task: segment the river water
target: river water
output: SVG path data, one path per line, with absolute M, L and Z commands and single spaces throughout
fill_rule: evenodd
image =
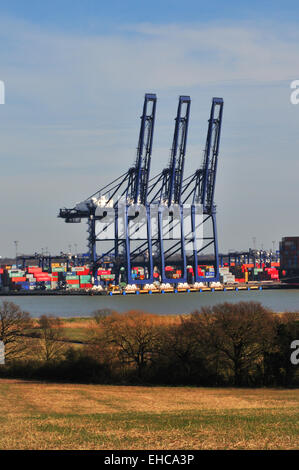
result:
M 281 290 L 244 291 L 187 293 L 142 295 L 112 296 L 7 296 L 1 296 L 0 300 L 7 300 L 16 303 L 24 310 L 28 311 L 32 317 L 38 317 L 43 314 L 51 314 L 62 317 L 73 317 L 77 316 L 86 317 L 91 316 L 94 311 L 98 309 L 110 308 L 119 312 L 124 312 L 133 309 L 165 315 L 170 314 L 178 314 L 189 313 L 202 307 L 200 306 L 210 306 L 224 302 L 257 301 L 277 312 L 290 311 L 299 311 L 299 289 L 290 290 Z

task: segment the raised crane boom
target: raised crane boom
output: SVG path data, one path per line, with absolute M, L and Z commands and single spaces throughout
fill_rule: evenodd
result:
M 183 180 L 184 167 L 186 150 L 191 100 L 189 96 L 180 96 L 178 105 L 177 114 L 175 121 L 175 127 L 170 160 L 169 167 L 163 171 L 163 178 L 160 201 L 166 202 L 169 207 L 172 204 L 180 204 Z
M 201 203 L 203 206 L 204 212 L 212 212 L 214 202 L 214 198 L 217 168 L 219 148 L 223 109 L 223 99 L 213 97 L 212 103 L 207 136 L 203 165 L 203 175 L 201 193 Z
M 138 144 L 136 162 L 135 166 L 129 170 L 130 177 L 129 180 L 128 195 L 130 200 L 135 204 L 139 203 L 145 205 L 147 201 L 148 186 L 150 169 L 151 158 L 153 137 L 157 99 L 155 94 L 145 94 L 143 113 L 141 117 L 141 123 Z
M 223 108 L 224 103 L 222 98 L 213 98 L 211 108 L 207 135 L 203 161 L 201 168 L 197 169 L 194 174 L 191 175 L 185 179 L 182 192 L 182 198 L 185 204 L 192 196 L 192 203 L 200 203 L 203 207 L 203 212 L 208 213 L 213 213 L 214 198 L 217 168 L 222 120 Z

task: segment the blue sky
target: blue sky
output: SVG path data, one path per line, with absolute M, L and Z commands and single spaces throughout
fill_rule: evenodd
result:
M 1 13 L 38 24 L 43 27 L 53 27 L 58 30 L 79 31 L 90 34 L 99 32 L 99 28 L 106 30 L 123 23 L 148 22 L 155 24 L 216 21 L 246 21 L 250 20 L 254 22 L 261 21 L 289 21 L 294 22 L 299 10 L 298 2 L 294 1 L 283 2 L 275 0 L 266 0 L 262 1 L 254 0 L 246 2 L 215 0 L 213 2 L 190 0 L 183 2 L 179 0 L 156 0 L 146 3 L 136 0 L 129 0 L 125 1 L 117 0 L 104 1 L 98 0 L 54 0 L 50 1 L 30 0 L 2 0 L 0 7 Z
M 190 173 L 200 164 L 205 140 L 211 96 L 222 96 L 225 102 L 224 117 L 216 194 L 220 250 L 247 249 L 255 236 L 258 246 L 269 248 L 283 236 L 299 234 L 299 222 L 296 217 L 299 194 L 298 178 L 299 106 L 290 105 L 290 81 L 299 78 L 299 63 L 298 2 L 289 2 L 282 7 L 282 1 L 247 2 L 153 1 L 149 4 L 135 1 L 12 1 L 0 2 L 0 78 L 6 85 L 6 104 L 0 106 L 1 177 L 0 194 L 0 209 L 4 223 L 1 233 L 0 255 L 14 255 L 13 240 L 19 240 L 19 251 L 29 253 L 46 247 L 55 253 L 77 243 L 79 251 L 85 251 L 85 225 L 68 225 L 56 217 L 60 207 L 72 206 L 127 169 L 134 159 L 144 92 L 155 92 L 158 96 L 157 118 L 153 154 L 153 173 L 157 172 L 168 160 L 178 95 L 190 94 L 192 101 L 186 172 Z

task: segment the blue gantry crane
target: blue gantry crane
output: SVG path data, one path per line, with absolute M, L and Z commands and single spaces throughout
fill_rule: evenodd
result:
M 155 194 L 151 199 L 151 205 L 157 204 L 157 215 L 158 221 L 157 236 L 153 243 L 157 246 L 155 260 L 160 272 L 162 282 L 177 283 L 186 281 L 186 261 L 184 231 L 183 214 L 183 208 L 181 201 L 188 131 L 191 101 L 190 96 L 180 96 L 178 104 L 174 133 L 169 164 L 154 181 L 150 189 L 150 193 L 156 190 Z M 174 279 L 167 275 L 166 267 L 166 263 L 170 261 L 179 268 L 182 273 L 180 277 Z
M 147 198 L 153 138 L 157 99 L 155 94 L 147 93 L 145 95 L 135 164 L 127 171 L 118 178 L 114 180 L 71 209 L 64 208 L 60 210 L 59 217 L 63 218 L 67 223 L 80 223 L 83 218 L 87 221 L 89 260 L 95 276 L 98 267 L 108 255 L 114 260 L 114 267 L 118 278 L 119 276 L 120 268 L 125 266 L 127 282 L 132 282 L 131 273 L 130 239 L 128 231 L 130 222 L 138 217 L 137 211 L 133 212 L 138 205 L 146 208 L 147 234 L 146 238 L 149 251 L 147 258 L 146 267 L 149 274 L 147 282 L 152 281 L 153 268 L 151 250 L 150 224 L 149 220 Z M 103 240 L 114 243 L 112 247 L 98 256 L 96 249 L 96 243 Z M 120 219 L 123 224 L 121 235 L 119 224 Z
M 218 245 L 216 217 L 216 207 L 214 203 L 214 199 L 217 169 L 224 102 L 222 98 L 213 97 L 212 101 L 206 142 L 202 167 L 197 170 L 185 180 L 182 195 L 183 203 L 191 202 L 191 227 L 193 247 L 193 254 L 189 261 L 193 268 L 195 281 L 206 281 L 206 277 L 198 275 L 198 268 L 202 254 L 206 249 L 212 247 L 214 254 L 214 258 L 213 262 L 215 275 L 209 279 L 213 281 L 219 281 L 219 268 Z
M 135 164 L 119 177 L 71 209 L 61 209 L 59 215 L 68 223 L 78 223 L 83 219 L 87 221 L 89 259 L 95 278 L 98 267 L 109 259 L 118 283 L 121 280 L 129 283 L 143 284 L 153 282 L 154 271 L 159 272 L 161 282 L 179 283 L 188 281 L 187 269 L 193 267 L 195 281 L 209 281 L 218 280 L 219 276 L 218 247 L 216 221 L 216 208 L 214 204 L 214 198 L 223 108 L 223 99 L 213 97 L 203 162 L 202 166 L 184 180 L 184 172 L 191 100 L 189 96 L 180 96 L 178 106 L 169 165 L 160 173 L 150 180 L 150 171 L 157 98 L 155 94 L 147 93 L 144 100 Z M 198 270 L 204 250 L 213 246 L 215 276 L 207 278 L 198 274 Z M 168 273 L 167 264 L 176 267 L 181 274 L 174 279 Z M 133 269 L 143 268 L 143 279 L 134 277 Z M 101 253 L 96 253 L 97 242 L 101 242 Z M 207 235 L 204 228 L 211 224 L 211 233 Z M 108 248 L 103 249 L 107 242 Z

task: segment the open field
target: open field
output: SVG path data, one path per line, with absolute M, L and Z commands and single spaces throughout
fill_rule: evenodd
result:
M 88 342 L 90 335 L 91 331 L 94 329 L 95 321 L 93 317 L 73 317 L 67 318 L 64 317 L 60 318 L 61 322 L 62 332 L 62 338 L 67 342 L 81 343 Z M 153 318 L 157 323 L 166 325 L 175 324 L 173 323 L 180 324 L 180 315 L 171 315 L 165 316 L 153 315 Z M 35 318 L 33 321 L 33 328 L 28 331 L 29 337 L 32 332 L 39 333 L 40 331 L 37 320 Z M 185 317 L 189 317 L 186 314 Z
M 63 337 L 66 341 L 83 342 L 87 341 L 94 321 L 92 317 L 80 317 L 76 318 L 70 317 L 72 318 L 61 318 L 61 326 L 63 330 Z M 33 330 L 36 334 L 40 331 L 38 325 L 37 319 L 33 319 L 33 329 L 29 330 L 29 335 Z
M 147 387 L 53 384 L 0 379 L 0 420 L 1 426 L 0 449 L 182 449 L 299 449 L 299 390 L 249 389 L 232 389 Z

